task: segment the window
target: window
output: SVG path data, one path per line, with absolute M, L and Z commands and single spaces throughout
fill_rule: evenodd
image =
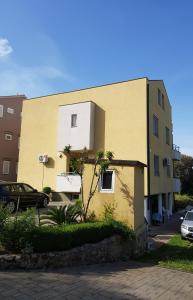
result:
M 161 92 L 159 88 L 158 90 L 158 103 L 161 107 L 162 105 Z
M 170 177 L 171 177 L 171 171 L 170 164 L 168 164 L 167 167 L 167 176 Z
M 100 191 L 103 192 L 113 192 L 114 190 L 114 171 L 109 170 L 103 173 L 102 174 L 100 180 Z
M 3 118 L 3 105 L 0 105 L 0 118 Z
M 4 160 L 3 163 L 3 170 L 2 170 L 4 175 L 8 175 L 10 171 L 10 161 L 6 160 Z
M 71 117 L 71 127 L 77 127 L 77 114 L 72 114 Z
M 153 132 L 154 136 L 157 136 L 158 137 L 159 128 L 158 126 L 159 120 L 158 119 L 154 114 L 153 119 Z
M 9 141 L 13 139 L 13 135 L 10 133 L 5 133 L 5 140 L 9 140 Z
M 170 131 L 166 126 L 165 128 L 165 140 L 166 144 L 170 145 L 168 144 L 170 144 L 169 134 L 170 136 Z
M 15 110 L 12 108 L 7 108 L 7 113 L 12 114 L 14 114 Z
M 164 111 L 165 109 L 165 99 L 163 93 L 162 95 L 162 107 Z
M 26 184 L 23 184 L 23 188 L 25 192 L 33 193 L 34 191 L 34 189 L 30 186 Z
M 154 174 L 155 176 L 159 176 L 160 175 L 159 172 L 159 156 L 155 155 L 154 156 Z

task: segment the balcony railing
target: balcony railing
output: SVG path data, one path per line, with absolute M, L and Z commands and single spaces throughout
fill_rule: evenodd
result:
M 56 191 L 59 192 L 76 193 L 80 193 L 81 185 L 81 178 L 79 175 L 72 173 L 62 173 L 59 175 L 57 175 L 56 182 Z
M 181 156 L 180 147 L 176 145 L 173 144 L 173 160 L 179 160 L 177 161 L 181 160 Z

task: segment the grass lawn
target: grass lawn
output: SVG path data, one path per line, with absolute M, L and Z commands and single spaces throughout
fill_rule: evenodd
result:
M 150 263 L 157 264 L 163 267 L 167 267 L 185 271 L 193 272 L 193 242 L 186 240 L 181 240 L 181 236 L 180 235 L 176 235 L 168 242 L 169 243 L 162 246 L 162 247 L 142 257 L 140 260 L 144 262 L 148 262 Z

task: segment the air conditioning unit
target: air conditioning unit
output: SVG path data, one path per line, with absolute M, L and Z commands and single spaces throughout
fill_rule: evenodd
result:
M 42 154 L 38 156 L 38 161 L 41 163 L 47 163 L 48 161 L 48 155 L 44 155 L 46 154 L 42 155 Z

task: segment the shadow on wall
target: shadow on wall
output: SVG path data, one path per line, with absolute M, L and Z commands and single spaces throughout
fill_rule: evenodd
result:
M 94 148 L 98 150 L 104 150 L 105 148 L 105 111 L 97 105 L 95 107 L 95 139 Z
M 134 201 L 134 197 L 132 196 L 129 188 L 127 184 L 124 183 L 120 177 L 119 173 L 121 173 L 117 170 L 115 171 L 118 181 L 119 179 L 119 181 L 121 185 L 120 189 L 123 197 L 128 203 L 130 210 L 131 213 L 134 213 L 133 206 Z
M 45 164 L 46 168 L 54 168 L 55 166 L 55 160 L 53 158 L 49 157 L 48 163 Z

